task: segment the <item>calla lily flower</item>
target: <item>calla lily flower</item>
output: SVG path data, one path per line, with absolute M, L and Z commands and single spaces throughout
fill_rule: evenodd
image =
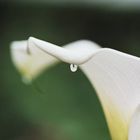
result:
M 140 140 L 140 78 L 140 58 L 131 55 L 115 50 L 108 48 L 102 48 L 97 44 L 93 42 L 85 40 L 82 40 L 71 43 L 61 47 L 45 41 L 44 41 L 31 37 L 26 41 L 16 41 L 11 44 L 11 51 L 12 59 L 14 64 L 25 80 L 23 81 L 30 82 L 33 80 L 46 69 L 47 69 L 51 66 L 56 64 L 62 61 L 70 64 L 70 67 L 73 72 L 79 67 L 88 78 L 91 83 L 96 90 L 98 96 L 103 108 L 112 139 L 113 140 Z

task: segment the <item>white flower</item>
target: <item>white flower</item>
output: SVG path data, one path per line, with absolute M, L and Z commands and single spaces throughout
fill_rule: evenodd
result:
M 25 79 L 29 82 L 38 76 L 43 70 L 48 68 L 53 65 L 61 61 L 72 64 L 71 69 L 76 72 L 76 66 L 80 67 L 96 90 L 104 111 L 110 131 L 113 140 L 140 140 L 140 86 L 140 58 L 117 51 L 112 49 L 106 48 L 101 48 L 96 44 L 90 41 L 83 40 L 68 44 L 63 47 L 63 48 L 53 44 L 31 37 L 26 41 L 16 41 L 11 44 L 11 48 L 12 60 L 16 67 Z

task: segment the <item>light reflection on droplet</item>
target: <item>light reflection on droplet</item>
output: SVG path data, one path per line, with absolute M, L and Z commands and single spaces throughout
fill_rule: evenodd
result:
M 70 69 L 72 72 L 76 72 L 78 68 L 78 66 L 74 64 L 70 64 Z

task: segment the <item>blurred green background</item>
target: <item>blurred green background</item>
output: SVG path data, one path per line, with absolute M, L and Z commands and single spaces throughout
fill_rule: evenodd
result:
M 0 71 L 0 140 L 94 140 L 92 139 L 101 140 L 110 140 L 110 137 L 101 106 L 94 90 L 89 82 L 82 72 L 79 70 L 75 73 L 70 72 L 69 65 L 63 63 L 53 67 L 44 73 L 29 86 L 22 83 L 20 75 L 16 70 L 11 61 L 9 46 L 11 41 L 16 40 L 26 40 L 29 36 L 33 36 L 59 45 L 63 45 L 67 43 L 81 39 L 88 39 L 96 42 L 102 46 L 112 48 L 135 55 L 140 56 L 140 6 L 139 1 L 132 1 L 132 4 L 127 2 L 127 0 L 122 3 L 118 1 L 118 4 L 112 1 L 100 1 L 99 4 L 97 0 L 85 1 L 68 1 L 70 0 L 62 1 L 28 0 L 12 0 L 10 1 L 0 1 L 0 56 L 1 60 Z

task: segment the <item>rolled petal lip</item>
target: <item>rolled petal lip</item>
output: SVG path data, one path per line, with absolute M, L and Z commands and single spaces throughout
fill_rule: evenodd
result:
M 109 48 L 102 48 L 97 44 L 91 41 L 86 40 L 82 40 L 78 41 L 68 44 L 63 47 L 58 46 L 48 42 L 32 37 L 28 37 L 30 38 L 26 41 L 15 41 L 11 43 L 11 50 L 14 51 L 14 50 L 19 51 L 23 51 L 28 53 L 29 50 L 30 52 L 31 46 L 33 45 L 38 48 L 44 52 L 51 55 L 52 56 L 62 61 L 67 63 L 80 65 L 83 64 L 89 60 L 93 57 L 100 53 L 107 51 L 114 51 L 114 52 L 119 54 L 122 55 L 139 60 L 139 58 L 134 56 L 117 51 Z M 21 44 L 21 42 L 24 43 L 23 47 L 16 47 Z M 27 43 L 27 46 L 24 44 Z M 31 45 L 29 44 L 33 44 Z
M 118 51 L 108 48 L 102 48 L 97 44 L 93 42 L 89 41 L 83 40 L 80 41 L 80 44 L 76 45 L 78 44 L 72 45 L 76 42 L 65 45 L 67 46 L 61 47 L 48 42 L 44 41 L 41 40 L 33 37 L 29 37 L 28 41 L 29 43 L 33 43 L 35 46 L 39 48 L 43 51 L 47 53 L 64 62 L 69 63 L 80 65 L 83 64 L 89 60 L 96 55 L 103 52 L 108 51 L 113 51 L 118 54 L 121 55 L 127 56 L 128 57 L 133 58 L 137 60 L 140 60 L 138 57 L 134 56 Z
M 98 50 L 101 47 L 95 43 L 88 40 L 81 40 L 73 42 L 63 46 L 63 48 L 48 42 L 37 39 L 33 37 L 29 37 L 29 39 L 28 40 L 18 41 L 13 41 L 10 46 L 11 53 L 11 57 L 14 64 L 17 69 L 21 74 L 25 82 L 26 81 L 30 81 L 30 82 L 38 76 L 44 70 L 52 65 L 53 65 L 59 62 L 61 62 L 57 60 L 60 60 L 67 63 L 71 63 L 79 65 L 83 63 L 92 57 L 94 51 Z M 92 52 L 91 50 L 92 48 Z
M 57 58 L 58 59 L 59 59 L 64 62 L 69 63 L 75 64 L 79 65 L 84 63 L 90 59 L 95 53 L 96 55 L 97 50 L 101 47 L 95 43 L 88 41 L 83 40 L 83 41 L 79 42 L 82 44 L 80 46 L 80 44 L 76 46 L 75 44 L 75 47 L 72 43 L 67 45 L 63 47 L 60 47 L 51 43 L 37 39 L 33 37 L 30 37 L 28 40 L 29 44 L 32 43 L 37 47 L 41 49 L 43 51 Z M 86 45 L 85 43 L 86 41 Z

